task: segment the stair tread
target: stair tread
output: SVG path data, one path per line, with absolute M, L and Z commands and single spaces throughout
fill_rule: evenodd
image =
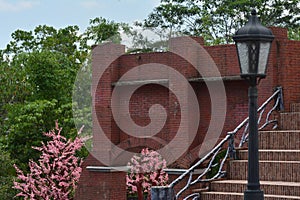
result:
M 289 182 L 273 181 L 260 181 L 260 184 L 263 185 L 273 185 L 290 186 L 300 186 L 300 183 L 298 182 Z M 214 183 L 218 183 L 235 184 L 247 184 L 247 181 L 245 180 L 221 180 L 217 181 L 213 181 L 213 183 L 216 182 Z
M 219 194 L 224 194 L 224 195 L 228 194 L 233 195 L 237 195 L 241 196 L 244 194 L 242 193 L 235 193 L 229 192 L 231 193 L 227 192 L 221 192 L 213 191 L 209 191 L 207 192 L 203 192 L 200 194 L 212 194 L 210 193 Z
M 292 130 L 262 130 L 258 132 L 263 133 L 274 133 L 278 132 L 279 133 L 286 133 L 284 132 L 290 133 L 288 132 L 293 133 L 295 133 L 293 132 L 298 133 L 300 132 L 300 130 L 296 130 L 290 129 Z
M 300 196 L 289 196 L 277 195 L 273 195 L 267 194 L 263 196 L 266 197 L 278 197 L 276 198 L 280 197 L 283 198 L 296 199 L 300 199 Z
M 300 161 L 280 161 L 282 160 L 278 161 L 274 160 L 276 161 L 270 160 L 259 160 L 260 163 L 287 163 L 296 164 L 294 163 L 300 164 Z M 232 160 L 234 161 L 230 161 L 233 162 L 248 162 L 248 160 Z
M 291 114 L 299 114 L 300 112 L 300 110 L 299 112 L 297 108 L 296 110 L 298 111 L 285 112 L 280 113 L 280 115 Z
M 203 192 L 200 194 L 212 194 L 227 195 L 239 196 L 243 196 L 245 194 L 241 193 L 237 193 L 225 192 L 219 192 L 212 191 L 208 192 Z M 276 195 L 264 194 L 264 197 L 282 198 L 291 199 L 300 199 L 300 196 L 290 196 Z
M 259 149 L 259 152 L 276 152 L 280 153 L 282 152 L 287 153 L 291 153 L 296 152 L 296 153 L 300 152 L 300 150 L 290 149 Z M 248 149 L 243 149 L 245 150 L 237 150 L 240 152 L 248 152 Z

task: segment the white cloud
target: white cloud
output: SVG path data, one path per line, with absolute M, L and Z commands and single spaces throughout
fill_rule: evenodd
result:
M 15 2 L 15 3 L 10 2 L 6 0 L 0 0 L 0 11 L 12 12 L 16 12 L 33 8 L 34 6 L 38 4 L 38 2 L 36 1 L 26 1 L 24 0 Z

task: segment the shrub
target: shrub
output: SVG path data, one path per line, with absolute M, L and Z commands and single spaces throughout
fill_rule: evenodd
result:
M 142 149 L 141 153 L 138 155 L 133 156 L 133 157 L 128 164 L 129 168 L 130 168 L 129 172 L 126 177 L 126 182 L 129 193 L 133 193 L 138 195 L 138 199 L 141 200 L 143 199 L 143 193 L 148 193 L 148 199 L 150 199 L 150 194 L 151 186 L 159 186 L 166 185 L 168 180 L 168 174 L 162 169 L 166 168 L 166 160 L 164 160 L 158 152 L 146 148 Z
M 15 165 L 18 177 L 18 181 L 14 182 L 14 188 L 21 191 L 16 196 L 24 197 L 26 199 L 43 199 L 48 200 L 52 199 L 59 200 L 68 200 L 73 198 L 74 192 L 82 170 L 80 166 L 82 160 L 75 156 L 76 151 L 80 149 L 83 145 L 82 139 L 77 138 L 73 141 L 67 139 L 61 135 L 61 129 L 56 122 L 56 129 L 43 134 L 51 139 L 46 144 L 42 143 L 42 147 L 32 147 L 42 153 L 37 163 L 31 160 L 29 162 L 30 172 L 26 175 Z

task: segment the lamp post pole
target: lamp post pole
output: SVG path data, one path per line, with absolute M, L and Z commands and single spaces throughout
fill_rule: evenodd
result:
M 266 77 L 267 62 L 271 46 L 274 36 L 269 29 L 261 25 L 255 10 L 252 10 L 248 23 L 236 32 L 232 39 L 236 42 L 237 52 L 238 55 L 241 73 L 241 77 L 246 79 L 249 83 L 248 95 L 249 99 L 249 126 L 248 149 L 248 178 L 247 189 L 244 193 L 244 200 L 264 200 L 264 192 L 260 189 L 259 174 L 259 149 L 257 115 L 257 99 L 258 95 L 257 88 L 257 80 L 261 79 Z
M 264 199 L 264 195 L 263 191 L 260 190 L 259 173 L 259 164 L 258 135 L 257 112 L 257 100 L 258 94 L 257 90 L 256 77 L 252 77 L 249 81 L 250 81 L 250 86 L 248 90 L 249 106 L 249 126 L 248 149 L 248 180 L 247 189 L 244 193 L 244 200 L 262 200 Z

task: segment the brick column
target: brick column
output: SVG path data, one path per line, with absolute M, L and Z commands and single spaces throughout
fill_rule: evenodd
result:
M 114 161 L 111 158 L 111 150 L 117 137 L 120 135 L 112 130 L 112 124 L 113 118 L 111 109 L 112 79 L 114 78 L 116 67 L 114 61 L 119 57 L 125 53 L 125 46 L 109 43 L 97 46 L 94 46 L 92 52 L 92 109 L 93 131 L 93 148 L 91 153 L 82 165 L 83 170 L 76 193 L 76 199 L 81 200 L 97 200 L 101 199 L 106 200 L 126 200 L 126 173 L 110 168 L 110 164 Z

